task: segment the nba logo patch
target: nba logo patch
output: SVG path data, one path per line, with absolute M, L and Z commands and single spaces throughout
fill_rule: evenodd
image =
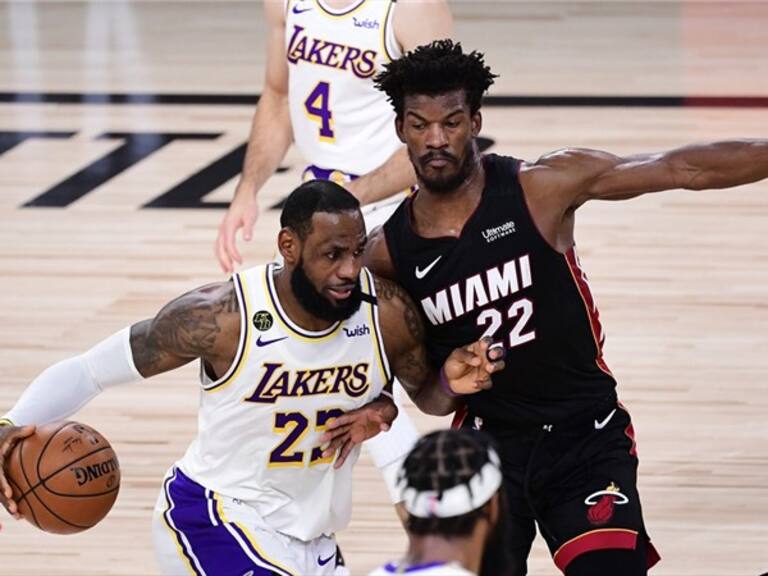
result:
M 273 323 L 273 318 L 270 312 L 263 310 L 255 313 L 252 320 L 254 325 L 256 329 L 263 332 L 268 330 L 272 327 Z

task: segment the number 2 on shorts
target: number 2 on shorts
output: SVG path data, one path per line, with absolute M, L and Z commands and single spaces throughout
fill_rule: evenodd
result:
M 333 129 L 333 115 L 330 109 L 330 83 L 321 80 L 310 93 L 304 103 L 305 109 L 310 119 L 319 123 L 319 132 L 318 136 L 321 141 L 332 142 L 336 139 Z

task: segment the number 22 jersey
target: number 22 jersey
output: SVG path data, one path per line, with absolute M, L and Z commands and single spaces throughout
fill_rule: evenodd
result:
M 518 177 L 519 160 L 489 154 L 483 158 L 487 181 L 478 207 L 465 224 L 459 237 L 423 238 L 412 229 L 412 197 L 403 203 L 384 226 L 388 249 L 400 283 L 420 307 L 426 323 L 426 344 L 431 361 L 439 367 L 453 349 L 488 335 L 506 347 L 506 369 L 492 376 L 492 389 L 464 397 L 471 416 L 523 426 L 554 423 L 568 419 L 615 394 L 616 383 L 602 356 L 603 334 L 598 311 L 573 246 L 565 255 L 558 252 L 541 237 L 530 215 Z

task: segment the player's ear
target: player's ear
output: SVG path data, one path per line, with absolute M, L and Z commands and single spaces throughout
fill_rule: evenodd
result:
M 400 117 L 395 117 L 395 123 L 396 133 L 400 141 L 404 144 L 406 143 L 403 133 L 403 119 Z
M 300 240 L 295 231 L 290 228 L 286 227 L 280 230 L 278 234 L 278 249 L 285 262 L 290 265 L 294 265 L 299 262 L 301 253 L 301 247 Z
M 480 110 L 479 110 L 471 116 L 472 133 L 473 137 L 477 137 L 482 129 L 482 114 Z

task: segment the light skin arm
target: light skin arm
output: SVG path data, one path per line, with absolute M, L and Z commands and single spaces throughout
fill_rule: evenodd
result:
M 444 0 L 399 0 L 395 6 L 393 21 L 395 37 L 404 53 L 435 40 L 453 37 L 453 21 L 449 8 Z M 348 189 L 364 204 L 375 202 L 402 191 L 416 184 L 416 176 L 407 154 L 407 150 L 404 145 L 396 151 L 383 165 L 347 185 Z
M 258 192 L 279 166 L 293 140 L 288 101 L 288 66 L 284 55 L 285 43 L 285 24 L 282 0 L 266 0 L 264 7 L 268 27 L 266 72 L 264 87 L 253 118 L 242 174 L 237 185 L 233 201 L 220 225 L 214 251 L 223 271 L 231 273 L 236 264 L 242 264 L 242 257 L 237 248 L 236 239 L 238 231 L 242 229 L 243 240 L 251 241 L 253 227 L 259 215 L 257 197 Z

